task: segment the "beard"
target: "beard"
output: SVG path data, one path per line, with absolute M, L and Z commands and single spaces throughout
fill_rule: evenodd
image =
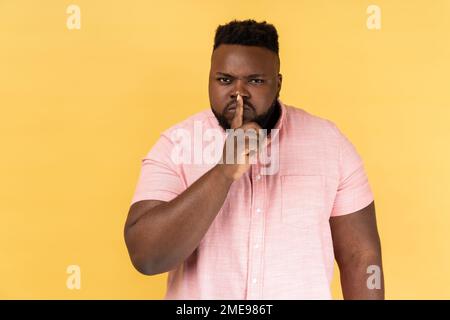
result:
M 272 103 L 268 110 L 264 113 L 260 115 L 256 115 L 256 116 L 250 119 L 245 119 L 244 123 L 253 122 L 257 123 L 262 129 L 266 129 L 269 136 L 272 128 L 274 128 L 281 114 L 281 107 L 278 101 L 278 95 Z M 231 128 L 229 121 L 225 116 L 226 109 L 225 107 L 222 113 L 216 112 L 211 106 L 211 109 L 217 120 L 219 125 L 226 131 L 226 130 Z

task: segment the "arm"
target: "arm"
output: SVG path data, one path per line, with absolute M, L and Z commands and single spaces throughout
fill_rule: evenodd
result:
M 222 206 L 225 200 L 232 183 L 240 178 L 250 167 L 248 149 L 237 151 L 236 137 L 232 135 L 226 139 L 233 139 L 235 161 L 231 164 L 218 164 L 205 174 L 178 196 L 170 202 L 147 200 L 136 202 L 130 208 L 124 231 L 125 239 L 131 260 L 136 269 L 142 273 L 150 275 L 166 272 L 176 267 L 192 254 L 206 233 Z M 238 95 L 238 105 L 231 125 L 233 129 L 242 128 L 243 130 L 260 128 L 256 123 L 248 123 L 243 125 L 243 99 Z M 226 142 L 223 151 L 223 158 L 226 159 Z
M 381 250 L 380 242 L 376 224 L 375 210 L 374 201 L 370 205 L 356 212 L 346 215 L 334 217 L 330 218 L 330 224 L 332 233 L 335 256 L 340 270 L 341 283 L 344 299 L 384 299 L 384 283 L 382 267 Z M 368 278 L 380 276 L 380 288 L 374 288 L 374 286 L 368 286 Z M 368 266 L 375 266 L 379 268 L 380 273 L 375 272 Z M 369 281 L 372 285 L 376 282 Z
M 222 206 L 233 180 L 226 177 L 221 171 L 219 166 L 216 166 L 200 178 L 181 194 L 170 202 L 147 200 L 136 202 L 131 206 L 125 226 L 125 239 L 133 265 L 142 273 L 149 275 L 161 273 L 171 270 L 187 258 L 196 248 Z

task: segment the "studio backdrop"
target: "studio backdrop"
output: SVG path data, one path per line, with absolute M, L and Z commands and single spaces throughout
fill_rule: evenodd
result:
M 141 161 L 164 130 L 193 114 L 210 107 L 207 87 L 214 32 L 218 25 L 234 19 L 253 19 L 274 24 L 278 30 L 283 84 L 280 97 L 284 102 L 335 122 L 354 144 L 363 159 L 375 199 L 379 232 L 381 237 L 387 299 L 450 299 L 450 0 L 444 0 L 240 1 L 126 1 L 84 0 L 62 1 L 0 0 L 0 299 L 162 299 L 165 293 L 167 274 L 149 277 L 139 274 L 132 266 L 124 243 L 123 228 L 140 170 Z M 333 287 L 334 299 L 342 298 L 336 266 Z

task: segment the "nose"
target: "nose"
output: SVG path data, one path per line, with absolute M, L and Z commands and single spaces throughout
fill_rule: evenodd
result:
M 250 97 L 250 95 L 245 86 L 242 80 L 241 79 L 237 79 L 235 83 L 236 83 L 234 87 L 231 91 L 230 96 L 231 99 L 236 99 L 238 94 L 240 94 L 243 99 L 249 99 Z

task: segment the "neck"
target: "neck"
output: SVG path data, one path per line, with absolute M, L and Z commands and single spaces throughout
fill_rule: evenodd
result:
M 281 106 L 278 101 L 276 99 L 274 109 L 273 107 L 271 113 L 268 117 L 265 124 L 264 124 L 263 128 L 266 128 L 268 131 L 268 135 L 270 135 L 271 130 L 275 127 L 281 115 Z

